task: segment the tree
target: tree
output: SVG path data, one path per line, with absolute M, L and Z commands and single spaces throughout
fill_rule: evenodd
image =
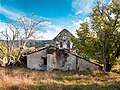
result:
M 104 65 L 104 72 L 109 71 L 110 71 L 112 66 L 115 64 L 117 59 L 116 59 L 120 54 L 120 35 L 120 4 L 118 3 L 113 2 L 109 5 L 98 2 L 96 6 L 94 8 L 93 6 L 92 12 L 90 17 L 91 21 L 87 27 L 89 28 L 84 27 L 81 23 L 81 28 L 80 28 L 82 31 L 83 32 L 87 30 L 87 35 L 86 37 L 86 33 L 81 33 L 80 30 L 77 30 L 77 34 L 79 38 L 76 38 L 78 42 L 79 41 L 79 40 L 82 42 L 79 42 L 76 45 L 75 41 L 74 43 L 75 39 L 73 40 L 74 45 L 80 52 L 78 53 L 79 55 L 81 51 L 84 55 L 91 57 L 90 58 L 96 59 L 99 63 L 103 63 Z M 82 46 L 83 48 L 80 47 Z M 91 32 L 91 36 L 90 34 Z M 89 39 L 88 37 L 89 35 Z M 82 38 L 82 41 L 81 40 Z M 85 44 L 82 44 L 83 43 Z M 81 50 L 82 49 L 84 50 Z M 82 52 L 83 51 L 85 52 Z
M 80 24 L 80 28 L 77 30 L 76 31 L 78 38 L 73 37 L 72 40 L 73 38 L 72 42 L 73 40 L 73 48 L 76 49 L 77 53 L 79 53 L 79 55 L 87 57 L 85 56 L 88 56 L 88 52 L 90 48 L 88 48 L 90 44 L 87 43 L 91 43 L 88 41 L 91 40 L 87 38 L 90 38 L 89 35 L 90 37 L 89 26 L 87 22 L 85 22 Z M 87 48 L 86 49 L 86 47 L 87 47 Z
M 120 31 L 119 33 L 120 25 L 120 4 L 118 4 L 114 2 L 109 5 L 98 2 L 96 6 L 93 9 L 92 16 L 91 14 L 92 23 L 91 21 L 92 25 L 92 30 L 96 33 L 97 37 L 96 39 L 98 40 L 99 45 L 101 48 L 102 55 L 101 55 L 104 62 L 104 72 L 109 71 L 111 70 L 112 64 L 113 66 L 115 62 L 116 64 L 116 59 L 118 51 L 119 52 L 118 48 L 119 50 L 120 40 Z
M 0 51 L 1 51 L 3 55 L 7 57 L 6 60 L 7 58 L 7 66 L 11 65 L 11 63 L 13 67 L 16 63 L 17 62 L 18 62 L 23 52 L 24 48 L 31 37 L 35 38 L 36 37 L 35 34 L 43 25 L 43 22 L 46 20 L 42 19 L 39 19 L 34 16 L 36 15 L 32 15 L 32 19 L 29 19 L 29 18 L 25 16 L 21 16 L 20 18 L 15 21 L 9 21 L 9 24 L 7 26 L 6 30 L 5 30 L 1 32 L 0 31 L 1 35 L 1 38 L 5 38 L 4 39 L 3 43 L 7 51 L 7 53 L 4 52 L 3 48 L 0 47 Z M 13 56 L 15 57 L 13 61 Z M 15 51 L 16 53 L 16 54 L 14 53 Z

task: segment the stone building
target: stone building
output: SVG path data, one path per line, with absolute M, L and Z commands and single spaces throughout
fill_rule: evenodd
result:
M 72 43 L 71 38 L 74 37 L 67 29 L 63 29 L 53 40 L 55 44 L 58 48 L 67 48 L 68 49 L 72 48 Z
M 69 49 L 60 49 L 56 47 L 52 46 L 50 46 L 42 48 L 37 51 L 30 53 L 29 54 L 28 56 L 27 54 L 27 67 L 32 69 L 45 70 L 50 70 L 50 71 L 55 69 L 64 70 L 78 70 L 82 71 L 87 70 L 93 70 L 100 69 L 101 67 L 100 65 L 96 64 L 85 59 L 75 54 L 71 53 Z
M 101 66 L 92 62 L 91 62 L 80 56 L 71 52 L 72 44 L 71 37 L 73 36 L 68 30 L 64 29 L 53 39 L 54 43 L 55 44 L 45 47 L 41 48 L 34 52 L 28 54 L 27 57 L 27 67 L 32 69 L 45 70 L 50 70 L 50 71 L 55 69 L 64 70 L 77 70 L 81 71 L 88 70 L 94 70 L 102 68 Z

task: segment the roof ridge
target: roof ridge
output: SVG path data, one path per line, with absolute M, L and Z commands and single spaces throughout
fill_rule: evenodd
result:
M 74 36 L 70 31 L 64 28 L 63 30 L 62 28 L 62 32 L 61 30 L 53 40 L 55 40 L 57 36 L 59 36 L 63 31 L 67 31 L 69 33 L 73 36 Z

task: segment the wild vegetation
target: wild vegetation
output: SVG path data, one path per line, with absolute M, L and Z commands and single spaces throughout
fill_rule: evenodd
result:
M 68 72 L 62 71 L 51 71 L 53 72 L 42 71 L 32 70 L 25 68 L 21 67 L 23 68 L 2 68 L 1 66 L 0 71 L 0 90 L 120 90 L 120 72 L 118 73 L 112 72 L 106 73 L 106 74 L 100 71 L 86 72 L 72 72 L 66 71 Z
M 16 20 L 12 21 L 9 21 L 8 25 L 7 26 L 6 30 L 0 32 L 0 37 L 4 39 L 3 40 L 0 44 L 0 54 L 3 54 L 0 56 L 2 56 L 1 58 L 3 59 L 5 64 L 3 65 L 6 66 L 15 66 L 15 65 L 19 60 L 24 51 L 24 47 L 25 48 L 27 43 L 30 38 L 36 39 L 37 38 L 35 34 L 38 30 L 40 30 L 43 25 L 43 23 L 45 20 L 46 19 L 41 19 L 37 18 L 34 14 L 32 14 L 32 18 L 30 19 L 26 16 L 22 16 Z

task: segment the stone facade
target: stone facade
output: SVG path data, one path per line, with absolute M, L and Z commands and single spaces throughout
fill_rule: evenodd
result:
M 94 64 L 93 63 L 80 58 L 78 58 L 78 67 L 79 71 L 84 71 L 88 70 L 89 71 L 96 70 L 100 68 L 98 65 Z
M 84 59 L 84 58 L 78 56 L 74 54 L 70 54 L 72 53 L 67 49 L 60 49 L 56 47 L 50 46 L 39 50 L 36 52 L 30 53 L 32 54 L 27 55 L 27 67 L 33 69 L 44 70 L 48 70 L 50 71 L 56 69 L 63 70 L 67 71 L 65 70 L 78 70 L 80 71 L 91 70 L 89 71 L 93 70 L 100 69 L 100 66 L 93 63 Z
M 46 70 L 46 65 L 44 64 L 44 60 L 47 56 L 46 49 L 42 49 L 44 50 L 41 50 L 37 52 L 35 52 L 31 54 L 27 55 L 27 67 L 32 69 L 45 70 Z
M 76 56 L 72 55 L 68 53 L 63 49 L 57 49 L 59 48 L 52 49 L 55 47 L 50 47 L 52 46 L 48 47 L 47 47 L 41 50 L 39 50 L 36 52 L 30 53 L 32 54 L 27 55 L 27 67 L 32 69 L 45 70 L 52 70 L 56 69 L 65 70 L 76 70 Z M 46 65 L 45 63 L 46 61 Z
M 64 49 L 68 48 L 68 49 L 72 48 L 72 40 L 71 39 L 73 36 L 67 29 L 63 29 L 53 40 L 55 44 L 58 48 L 66 48 Z

